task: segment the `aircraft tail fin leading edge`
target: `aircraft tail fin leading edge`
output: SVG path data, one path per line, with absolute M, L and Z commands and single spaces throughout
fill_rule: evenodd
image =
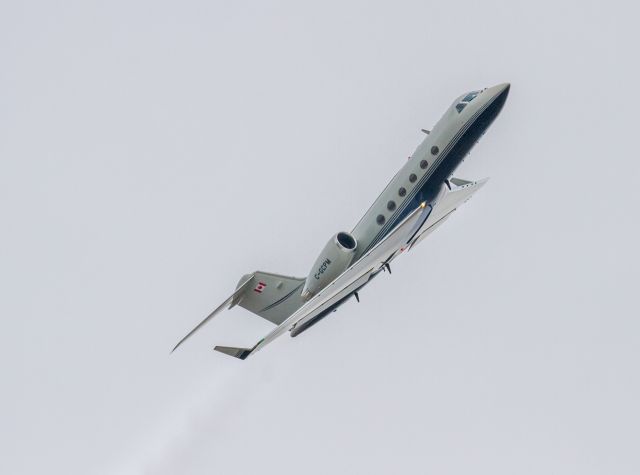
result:
M 230 308 L 237 304 L 238 299 L 250 284 L 252 279 L 252 275 L 247 275 L 240 281 L 234 293 L 214 310 L 175 345 L 171 352 L 172 353 L 181 345 L 219 313 L 226 308 Z
M 279 325 L 304 304 L 300 295 L 305 279 L 285 276 L 258 271 L 241 278 L 233 294 L 211 313 L 192 330 L 173 348 L 172 352 L 206 324 L 216 315 L 226 308 L 231 308 L 238 305 L 275 324 Z M 225 347 L 215 347 L 219 351 L 243 359 L 249 354 L 251 350 Z

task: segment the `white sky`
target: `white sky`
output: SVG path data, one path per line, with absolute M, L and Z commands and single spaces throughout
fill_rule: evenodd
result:
M 456 474 L 636 474 L 640 472 L 640 325 L 635 304 L 639 275 L 637 111 L 639 83 L 637 6 L 632 2 L 236 2 L 232 1 L 0 2 L 0 320 L 2 375 L 0 398 L 0 474 L 421 473 Z M 214 344 L 253 345 L 271 326 L 240 308 L 222 315 L 171 357 L 168 351 L 189 329 L 230 294 L 240 276 L 255 269 L 304 276 L 330 234 L 353 226 L 422 138 L 420 128 L 430 128 L 459 93 L 507 81 L 513 86 L 502 114 L 457 173 L 462 178 L 492 177 L 487 186 L 416 250 L 395 261 L 393 276 L 382 276 L 361 293 L 362 304 L 350 303 L 297 339 L 284 337 L 245 363 L 211 351 Z

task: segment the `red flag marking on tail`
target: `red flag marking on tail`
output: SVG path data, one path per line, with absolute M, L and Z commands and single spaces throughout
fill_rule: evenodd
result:
M 253 290 L 258 293 L 262 293 L 262 292 L 266 286 L 266 284 L 262 282 L 259 282 L 258 284 Z

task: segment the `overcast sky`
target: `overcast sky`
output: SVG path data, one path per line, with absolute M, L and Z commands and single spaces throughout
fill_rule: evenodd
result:
M 301 473 L 568 474 L 636 474 L 640 472 L 640 326 L 637 308 L 639 265 L 637 106 L 640 93 L 638 7 L 631 1 L 443 2 L 399 2 L 23 1 L 0 2 L 0 365 L 0 472 L 4 474 L 123 474 Z M 188 330 L 232 292 L 240 276 L 257 269 L 304 277 L 327 239 L 338 230 L 350 230 L 394 174 L 457 95 L 502 82 L 513 84 L 504 111 L 455 175 L 467 179 L 492 178 L 479 193 L 421 245 L 395 261 L 393 275 L 384 274 L 361 293 L 362 303 L 351 302 L 298 339 L 285 336 L 245 362 L 211 351 L 214 345 L 251 346 L 271 329 L 270 324 L 240 308 L 224 313 L 170 357 L 169 351 Z

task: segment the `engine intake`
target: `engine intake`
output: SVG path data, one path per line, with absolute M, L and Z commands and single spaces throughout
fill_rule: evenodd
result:
M 350 234 L 346 232 L 340 232 L 336 234 L 335 238 L 339 245 L 348 250 L 352 251 L 356 249 L 357 243 L 354 237 Z

